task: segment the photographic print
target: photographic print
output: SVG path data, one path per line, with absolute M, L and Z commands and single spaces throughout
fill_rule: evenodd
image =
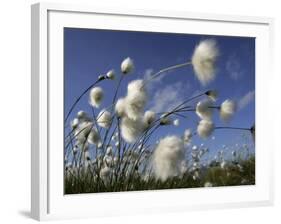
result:
M 71 28 L 64 28 L 64 159 L 64 194 L 136 191 L 206 187 L 255 185 L 255 38 L 249 37 L 170 33 Z

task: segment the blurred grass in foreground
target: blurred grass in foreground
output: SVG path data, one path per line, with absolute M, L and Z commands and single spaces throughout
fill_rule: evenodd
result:
M 138 191 L 149 190 L 171 189 L 205 187 L 207 182 L 211 187 L 226 186 L 255 185 L 255 157 L 251 157 L 246 160 L 239 161 L 239 163 L 231 162 L 223 168 L 218 165 L 208 167 L 200 170 L 200 174 L 198 178 L 194 179 L 193 175 L 187 172 L 181 177 L 170 178 L 163 182 L 154 178 L 150 178 L 145 180 L 136 172 L 129 181 L 126 179 L 119 178 L 118 181 L 106 184 L 100 181 L 95 181 L 92 174 L 90 172 L 85 172 L 81 175 L 79 175 L 79 179 L 73 175 L 66 175 L 64 180 L 65 188 L 65 194 L 93 193 L 104 192 Z

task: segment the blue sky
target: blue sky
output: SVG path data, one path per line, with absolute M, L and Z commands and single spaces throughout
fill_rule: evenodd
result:
M 168 73 L 151 83 L 149 87 L 149 102 L 146 109 L 152 108 L 156 110 L 168 109 L 171 104 L 177 104 L 196 93 L 215 88 L 220 93 L 216 104 L 220 104 L 226 99 L 236 100 L 239 108 L 233 119 L 227 125 L 220 121 L 218 113 L 214 114 L 214 123 L 219 126 L 251 127 L 255 120 L 255 39 L 246 37 L 215 36 L 184 34 L 137 32 L 69 28 L 64 29 L 64 89 L 65 93 L 64 104 L 66 113 L 77 96 L 86 88 L 97 79 L 98 75 L 104 74 L 112 68 L 117 72 L 117 79 L 113 81 L 104 81 L 99 85 L 105 90 L 105 97 L 101 109 L 109 105 L 113 94 L 113 89 L 120 75 L 120 64 L 124 58 L 129 57 L 134 60 L 135 71 L 126 77 L 122 83 L 119 96 L 124 96 L 126 92 L 126 87 L 129 81 L 146 77 L 150 74 L 168 66 L 186 62 L 190 60 L 195 46 L 202 40 L 209 38 L 215 39 L 220 51 L 219 59 L 218 57 L 216 79 L 206 87 L 202 86 L 196 78 L 191 66 L 178 69 Z M 211 138 L 206 140 L 194 138 L 193 144 L 205 144 L 214 155 L 217 150 L 222 149 L 222 145 L 227 145 L 231 150 L 244 142 L 244 133 L 248 138 L 250 133 L 230 130 L 216 130 L 213 135 L 215 139 Z M 186 128 L 196 129 L 196 125 L 200 118 L 190 112 L 187 119 L 180 119 L 179 127 L 172 126 L 163 128 L 158 131 L 153 141 L 169 134 L 181 135 Z M 81 110 L 91 113 L 87 95 L 82 99 L 73 112 L 70 118 L 74 118 L 76 113 Z

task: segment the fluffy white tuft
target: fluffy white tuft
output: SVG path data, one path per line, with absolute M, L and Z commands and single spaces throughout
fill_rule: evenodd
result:
M 219 53 L 216 43 L 213 39 L 208 39 L 200 42 L 196 47 L 193 54 L 192 59 L 192 64 L 196 75 L 202 85 L 205 85 L 214 80 L 215 76 L 215 64 L 217 57 Z
M 106 77 L 107 78 L 113 80 L 115 79 L 115 71 L 113 70 L 111 70 L 107 72 Z
M 112 156 L 113 152 L 113 148 L 110 144 L 108 147 L 107 145 L 106 151 L 106 155 L 111 156 Z
M 177 176 L 181 174 L 182 167 L 181 166 L 184 159 L 184 144 L 182 139 L 176 136 L 168 136 L 162 139 L 161 139 L 154 152 L 153 161 L 153 165 L 154 173 L 157 179 L 159 179 L 163 181 L 167 180 L 167 178 Z
M 206 182 L 204 185 L 204 187 L 213 187 L 213 184 L 209 182 Z
M 79 124 L 79 120 L 80 119 L 76 118 L 72 120 L 71 123 L 71 127 L 73 130 L 77 128 Z
M 206 138 L 210 136 L 214 130 L 214 125 L 212 121 L 208 120 L 201 120 L 198 125 L 197 130 L 198 135 L 202 138 Z
M 122 61 L 121 66 L 121 70 L 123 74 L 127 74 L 133 71 L 134 67 L 134 64 L 132 59 L 128 57 Z
M 126 111 L 127 115 L 130 119 L 135 120 L 139 119 L 143 114 L 144 109 L 147 99 L 147 95 L 143 80 L 139 79 L 140 80 L 135 80 L 130 82 L 128 85 L 127 89 L 126 104 Z
M 175 126 L 179 126 L 180 122 L 179 119 L 175 119 L 173 122 L 174 127 Z
M 144 124 L 142 120 L 142 119 L 133 120 L 127 117 L 123 117 L 120 125 L 121 134 L 124 140 L 129 143 L 136 141 L 137 137 L 139 137 L 142 132 L 143 132 L 144 128 Z
M 228 121 L 234 114 L 236 110 L 236 103 L 233 101 L 228 99 L 226 100 L 221 104 L 220 111 L 220 116 L 223 121 Z
M 91 122 L 92 120 L 86 112 L 81 110 L 81 112 L 80 110 L 77 114 L 78 121 L 82 123 L 83 122 Z
M 155 121 L 156 117 L 156 116 L 155 112 L 149 110 L 145 112 L 144 116 L 143 120 L 144 118 L 144 123 L 146 127 L 148 127 Z
M 126 115 L 126 100 L 125 98 L 122 98 L 118 99 L 115 105 L 115 110 L 116 114 L 120 117 L 122 117 Z
M 93 127 L 93 123 L 91 122 L 83 122 L 81 123 L 80 123 L 78 127 L 75 129 L 74 134 L 75 137 L 77 141 L 78 145 L 82 146 L 84 147 L 87 142 L 88 136 L 89 136 L 91 131 Z
M 101 87 L 95 87 L 91 89 L 90 93 L 90 97 L 89 101 L 92 106 L 98 108 L 99 108 L 100 105 L 104 96 L 104 95 L 103 91 Z
M 100 135 L 99 134 L 96 128 L 97 127 L 93 127 L 88 136 L 88 141 L 91 145 L 92 144 L 98 145 L 101 141 Z
M 192 132 L 191 129 L 186 129 L 184 133 L 183 140 L 184 138 L 184 143 L 186 144 L 190 144 L 192 136 Z
M 213 108 L 210 108 L 213 106 L 213 102 L 209 99 L 205 99 L 205 100 L 198 102 L 196 108 L 196 113 L 201 119 L 210 120 L 212 116 L 213 112 Z
M 108 184 L 110 180 L 110 176 L 112 172 L 111 168 L 106 165 L 105 165 L 101 168 L 100 173 L 100 177 L 106 185 L 107 184 Z
M 102 109 L 98 115 L 97 120 L 97 122 L 100 127 L 107 128 L 110 126 L 111 122 L 111 113 L 108 111 L 103 109 L 103 111 Z

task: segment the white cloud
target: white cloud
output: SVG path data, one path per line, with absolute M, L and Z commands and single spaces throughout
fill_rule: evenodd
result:
M 188 85 L 184 85 L 182 82 L 178 82 L 173 84 L 165 86 L 165 87 L 158 90 L 155 93 L 152 100 L 150 109 L 158 113 L 161 112 L 166 112 L 172 109 L 181 103 L 186 95 L 187 91 L 189 89 Z
M 250 91 L 243 96 L 238 102 L 238 106 L 239 110 L 240 110 L 246 107 L 249 103 L 253 101 L 255 96 L 255 91 L 253 90 L 251 91 Z
M 238 58 L 234 53 L 233 55 L 229 56 L 225 66 L 226 66 L 226 70 L 229 75 L 231 79 L 235 80 L 235 81 L 240 79 L 244 74 L 244 72 L 241 66 L 240 62 Z

